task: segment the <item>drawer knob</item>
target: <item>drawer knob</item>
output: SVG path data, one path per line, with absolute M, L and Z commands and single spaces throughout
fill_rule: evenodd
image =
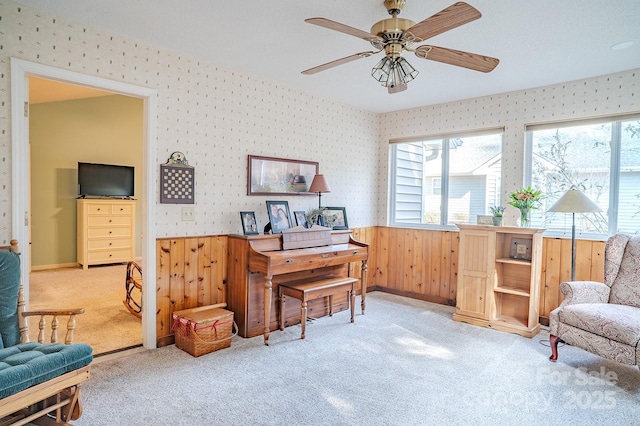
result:
M 286 259 L 285 262 L 286 264 L 290 264 L 294 262 L 293 259 Z

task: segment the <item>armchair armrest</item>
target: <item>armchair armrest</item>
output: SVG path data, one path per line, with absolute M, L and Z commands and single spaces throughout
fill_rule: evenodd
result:
M 557 308 L 550 312 L 549 319 L 550 335 L 554 336 L 558 336 L 559 313 L 565 306 L 569 305 L 585 303 L 607 303 L 609 298 L 610 288 L 606 285 L 602 283 L 593 281 L 570 281 L 566 282 L 562 282 L 560 286 L 560 290 L 564 296 L 562 303 Z
M 570 281 L 561 283 L 560 290 L 565 297 L 560 307 L 573 304 L 586 303 L 608 303 L 610 291 L 609 287 L 602 283 L 593 281 Z
M 75 315 L 84 313 L 84 308 L 77 308 L 73 309 L 51 310 L 24 311 L 26 312 L 21 312 L 23 319 L 32 316 L 39 316 L 40 318 L 38 326 L 39 330 L 38 337 L 38 343 L 44 343 L 45 339 L 46 319 L 47 316 L 52 317 L 51 324 L 51 343 L 58 343 L 58 328 L 59 324 L 58 319 L 59 316 L 68 316 L 65 339 L 65 344 L 69 344 L 73 343 L 73 336 L 76 325 Z M 22 334 L 21 339 L 23 343 L 29 342 L 29 337 L 28 328 L 25 327 L 25 330 L 21 330 Z

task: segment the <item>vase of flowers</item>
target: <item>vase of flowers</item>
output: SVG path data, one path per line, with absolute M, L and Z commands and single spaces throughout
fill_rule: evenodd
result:
M 489 208 L 492 215 L 493 226 L 501 226 L 505 209 L 505 207 L 501 206 L 493 206 Z
M 518 189 L 510 194 L 511 201 L 507 203 L 519 209 L 520 215 L 518 222 L 519 226 L 524 227 L 530 227 L 531 223 L 530 214 L 531 210 L 539 209 L 542 197 L 542 192 L 539 190 L 535 190 L 530 187 Z

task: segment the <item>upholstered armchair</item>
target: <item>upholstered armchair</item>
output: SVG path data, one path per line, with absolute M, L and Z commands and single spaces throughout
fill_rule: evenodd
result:
M 82 313 L 84 309 L 50 310 L 26 312 L 20 277 L 20 260 L 16 241 L 12 239 L 10 250 L 0 246 L 0 425 L 66 423 L 78 418 L 82 411 L 80 400 L 80 384 L 89 378 L 89 365 L 92 360 L 92 348 L 84 343 L 72 343 L 76 315 Z M 27 316 L 38 320 L 39 333 L 38 342 L 29 342 L 29 334 Z M 58 343 L 58 333 L 59 317 L 67 318 L 66 324 L 65 343 Z M 44 343 L 47 319 L 51 320 L 51 343 Z
M 640 348 L 638 344 L 640 340 L 640 236 L 617 234 L 609 238 L 605 246 L 604 283 L 589 281 L 581 281 L 563 282 L 559 288 L 565 297 L 560 306 L 550 313 L 550 339 L 552 354 L 550 358 L 554 362 L 558 357 L 557 347 L 559 339 L 602 357 L 630 365 L 640 365 Z

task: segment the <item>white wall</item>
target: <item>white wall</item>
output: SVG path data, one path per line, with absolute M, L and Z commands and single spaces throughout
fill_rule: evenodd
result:
M 376 185 L 379 176 L 378 123 L 377 115 L 326 99 L 308 95 L 256 77 L 231 70 L 178 53 L 56 18 L 6 0 L 0 0 L 2 35 L 0 56 L 0 245 L 11 239 L 11 200 L 10 57 L 52 66 L 158 90 L 157 167 L 166 161 L 173 151 L 182 151 L 195 169 L 196 177 L 195 209 L 196 221 L 181 222 L 181 205 L 158 204 L 156 220 L 158 237 L 205 235 L 241 232 L 239 210 L 255 211 L 261 227 L 267 222 L 265 200 L 286 199 L 292 210 L 305 210 L 317 204 L 317 197 L 268 197 L 246 196 L 247 154 L 318 161 L 332 189 L 332 193 L 323 195 L 323 205 L 346 206 L 350 226 L 374 225 L 380 200 Z
M 381 115 L 380 151 L 378 156 L 382 159 L 380 170 L 379 193 L 388 194 L 388 141 L 392 139 L 501 127 L 505 128 L 503 140 L 502 199 L 506 201 L 509 193 L 523 185 L 523 178 L 525 125 L 530 124 L 636 112 L 640 112 L 640 68 L 630 71 L 538 88 L 506 93 L 389 113 Z M 380 208 L 379 223 L 386 223 L 388 208 L 386 204 Z M 515 209 L 508 206 L 509 220 L 515 225 Z

